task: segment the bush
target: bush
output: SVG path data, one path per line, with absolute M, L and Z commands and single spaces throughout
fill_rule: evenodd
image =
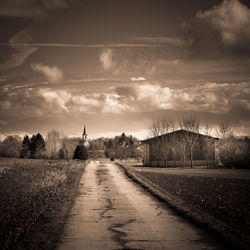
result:
M 18 158 L 20 153 L 21 147 L 21 138 L 18 136 L 9 136 L 1 143 L 0 144 L 0 157 L 5 157 L 12 158 L 10 157 Z
M 74 153 L 73 159 L 87 160 L 88 158 L 88 153 L 87 148 L 83 145 L 78 145 L 75 150 Z
M 221 139 L 219 143 L 218 151 L 218 155 L 221 162 L 224 166 L 224 167 L 233 168 L 249 168 L 250 166 L 250 156 L 249 158 L 250 143 L 249 139 L 242 139 L 229 138 L 225 139 Z
M 59 159 L 64 159 L 65 157 L 64 158 L 64 153 L 63 149 L 61 149 L 58 151 L 58 155 Z

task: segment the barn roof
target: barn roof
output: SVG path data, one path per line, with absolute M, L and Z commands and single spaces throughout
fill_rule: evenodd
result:
M 198 133 L 189 131 L 187 130 L 182 129 L 178 130 L 171 132 L 165 134 L 150 138 L 143 140 L 141 140 L 142 143 L 149 142 L 147 141 L 155 140 L 155 139 L 163 137 L 168 136 L 175 134 L 177 134 L 181 135 L 182 133 L 186 133 L 197 134 L 202 137 L 205 137 L 210 138 L 215 140 L 219 140 L 219 138 L 214 137 Z

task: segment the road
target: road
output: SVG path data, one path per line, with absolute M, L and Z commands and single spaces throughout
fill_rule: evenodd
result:
M 119 167 L 114 164 L 103 164 L 96 162 L 92 162 L 87 165 L 81 180 L 79 190 L 79 194 L 76 199 L 67 222 L 65 226 L 59 250 L 98 249 L 164 249 L 175 250 L 180 249 L 184 250 L 189 249 L 223 249 L 221 245 L 205 232 L 175 214 L 161 202 L 155 198 L 137 184 L 130 180 Z

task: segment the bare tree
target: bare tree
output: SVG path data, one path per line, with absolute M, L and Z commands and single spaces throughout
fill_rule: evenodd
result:
M 68 159 L 68 152 L 69 154 L 68 150 L 66 140 L 67 142 L 67 137 L 66 139 L 65 135 L 61 141 L 61 145 L 60 149 L 62 153 L 63 151 L 63 157 L 66 159 Z
M 60 133 L 58 131 L 54 130 L 53 130 L 49 132 L 47 136 L 46 146 L 47 152 L 49 158 L 56 158 L 58 155 L 58 151 L 60 148 L 60 143 L 59 141 L 60 137 Z
M 164 119 L 160 120 L 154 120 L 152 126 L 149 131 L 149 137 L 155 137 L 168 133 L 170 129 L 170 124 L 168 120 Z
M 218 147 L 218 155 L 221 162 L 225 167 L 230 167 L 235 168 L 237 165 L 237 161 L 238 163 L 240 158 L 244 158 L 245 156 L 241 153 L 246 151 L 244 149 L 244 145 L 243 141 L 235 138 L 232 130 L 228 123 L 221 122 L 219 126 L 219 128 L 217 132 L 219 137 L 222 138 L 219 140 Z
M 207 121 L 204 125 L 203 130 L 206 136 L 206 137 L 203 138 L 205 145 L 204 151 L 205 155 L 204 159 L 205 158 L 207 162 L 207 168 L 212 162 L 212 166 L 215 162 L 215 157 L 214 153 L 215 141 L 211 138 L 212 134 L 212 130 L 210 125 Z
M 219 125 L 219 127 L 217 131 L 218 136 L 223 139 L 225 139 L 233 136 L 233 133 L 228 123 L 224 122 L 221 122 Z
M 171 125 L 170 121 L 165 118 L 164 118 L 160 120 L 155 120 L 152 125 L 151 130 L 150 128 L 149 133 L 150 137 L 156 137 L 154 143 L 152 143 L 151 147 L 151 151 L 154 156 L 157 160 L 165 160 L 165 162 L 168 158 L 171 147 L 170 142 L 163 136 L 162 135 L 166 134 L 169 132 L 170 132 Z
M 194 146 L 196 143 L 199 137 L 199 133 L 200 123 L 198 119 L 194 116 L 189 116 L 191 117 L 183 117 L 180 122 L 180 127 L 185 130 L 187 130 L 181 133 L 181 137 L 182 137 L 189 151 L 189 154 L 190 158 L 191 168 L 193 168 L 193 152 Z M 184 149 L 185 151 L 185 146 Z M 185 152 L 184 153 L 185 155 Z

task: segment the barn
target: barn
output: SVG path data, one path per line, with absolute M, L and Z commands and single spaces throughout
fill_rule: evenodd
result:
M 198 133 L 182 129 L 151 138 L 141 141 L 143 147 L 144 157 L 144 165 L 154 167 L 177 167 L 200 166 L 211 166 L 215 165 L 216 161 L 216 141 L 218 141 L 218 138 L 216 138 Z

